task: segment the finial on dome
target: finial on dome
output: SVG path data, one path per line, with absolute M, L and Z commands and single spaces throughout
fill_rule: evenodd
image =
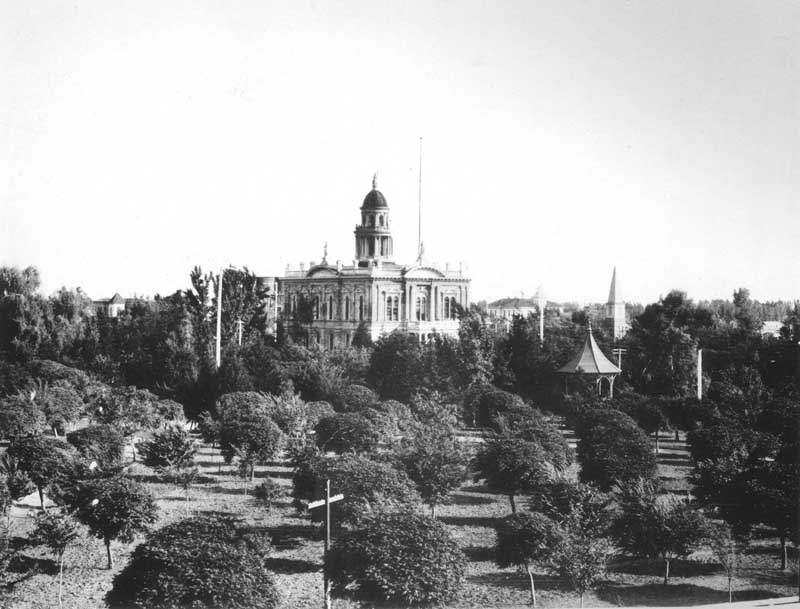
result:
M 377 190 L 377 171 L 373 174 L 372 185 L 373 190 Z
M 323 255 L 322 264 L 327 264 L 327 263 L 328 243 L 326 241 L 324 244 L 324 251 Z

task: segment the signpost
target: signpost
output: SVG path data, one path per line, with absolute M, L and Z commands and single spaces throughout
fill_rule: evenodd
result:
M 325 530 L 324 558 L 326 560 L 330 545 L 330 504 L 345 498 L 343 494 L 330 495 L 330 482 L 329 478 L 326 482 L 325 498 L 308 503 L 307 508 L 310 510 L 319 507 L 325 506 Z M 325 609 L 331 609 L 330 587 L 327 575 L 323 565 L 324 583 L 324 589 Z

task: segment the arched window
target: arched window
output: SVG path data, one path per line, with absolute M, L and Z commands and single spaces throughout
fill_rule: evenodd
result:
M 350 317 L 350 300 L 349 296 L 345 296 L 344 310 L 344 319 L 349 321 Z
M 327 316 L 328 320 L 333 320 L 334 318 L 334 310 L 333 297 L 329 295 L 328 300 L 328 312 L 327 310 L 328 315 Z
M 393 299 L 393 306 L 392 310 L 393 314 L 393 320 L 395 321 L 399 321 L 399 296 L 394 296 Z
M 320 317 L 320 301 L 319 296 L 314 296 L 314 317 L 313 315 L 314 320 L 318 320 Z
M 427 310 L 426 301 L 427 299 L 423 296 L 418 296 L 416 299 L 416 321 L 423 321 L 427 320 Z
M 359 321 L 363 321 L 364 319 L 364 299 L 363 295 L 359 297 Z

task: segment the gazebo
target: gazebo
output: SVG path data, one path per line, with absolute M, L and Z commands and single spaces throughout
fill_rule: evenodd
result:
M 612 398 L 614 382 L 621 370 L 604 355 L 593 338 L 591 324 L 589 324 L 586 340 L 582 347 L 572 360 L 556 372 L 565 375 L 565 391 L 568 392 L 569 375 L 582 374 L 594 378 L 600 396 L 604 395 L 604 384 L 607 388 L 605 394 Z

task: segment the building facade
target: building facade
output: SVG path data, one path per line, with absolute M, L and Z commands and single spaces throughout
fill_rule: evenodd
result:
M 276 279 L 277 295 L 276 314 L 287 326 L 298 320 L 299 307 L 311 307 L 311 322 L 308 327 L 309 341 L 329 348 L 348 347 L 359 327 L 374 340 L 383 334 L 398 330 L 410 333 L 425 342 L 437 334 L 456 337 L 458 330 L 458 307 L 468 307 L 470 280 L 461 265 L 451 269 L 449 265 L 442 268 L 424 261 L 421 251 L 415 264 L 401 265 L 393 261 L 393 237 L 391 232 L 389 208 L 384 196 L 377 188 L 377 180 L 373 177 L 373 187 L 367 194 L 360 209 L 360 222 L 355 228 L 355 258 L 350 265 L 328 263 L 326 250 L 322 262 L 293 270 L 288 268 L 284 276 Z

